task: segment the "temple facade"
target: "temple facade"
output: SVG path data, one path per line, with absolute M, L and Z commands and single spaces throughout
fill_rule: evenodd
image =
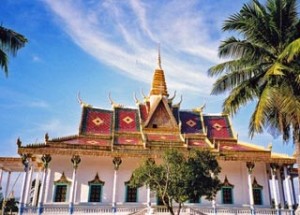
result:
M 37 144 L 23 144 L 19 138 L 17 142 L 19 156 L 19 169 L 24 169 L 21 192 L 19 214 L 102 214 L 106 213 L 127 214 L 145 210 L 149 213 L 158 213 L 161 202 L 154 192 L 146 187 L 135 188 L 128 186 L 133 171 L 143 160 L 151 158 L 158 162 L 164 150 L 170 148 L 175 148 L 184 152 L 192 149 L 209 150 L 216 155 L 222 170 L 219 176 L 223 184 L 215 199 L 211 202 L 201 198 L 197 201 L 186 202 L 184 212 L 197 214 L 197 210 L 207 214 L 231 214 L 232 210 L 245 212 L 242 214 L 259 214 L 261 210 L 266 214 L 281 210 L 292 211 L 296 201 L 292 177 L 293 165 L 296 161 L 294 157 L 273 153 L 271 148 L 266 148 L 240 141 L 236 136 L 228 115 L 224 114 L 204 114 L 204 107 L 198 107 L 188 110 L 180 110 L 181 102 L 173 104 L 175 96 L 169 96 L 164 73 L 159 56 L 157 68 L 155 69 L 149 94 L 141 101 L 135 98 L 136 108 L 128 108 L 116 103 L 109 97 L 112 105 L 111 109 L 98 108 L 85 103 L 79 98 L 82 109 L 82 113 L 78 133 L 73 136 L 50 138 L 46 133 L 44 142 Z M 10 173 L 8 158 L 0 160 L 0 168 Z

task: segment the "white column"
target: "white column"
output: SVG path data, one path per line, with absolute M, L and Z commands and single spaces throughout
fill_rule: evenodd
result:
M 7 177 L 7 181 L 5 193 L 4 199 L 8 198 L 9 192 L 9 188 L 11 176 L 11 171 L 9 171 Z
M 287 200 L 289 209 L 291 210 L 293 209 L 292 206 L 292 201 L 290 187 L 290 175 L 289 175 L 287 170 L 287 166 L 282 167 L 285 169 L 283 169 L 284 171 L 284 175 L 285 181 L 284 179 L 286 191 Z
M 44 191 L 45 194 L 43 198 L 43 203 L 47 202 L 47 196 L 48 198 L 47 194 L 49 193 L 49 187 L 51 175 L 51 169 L 47 168 L 47 174 L 45 186 Z
M 44 170 L 43 172 L 42 181 L 41 185 L 39 198 L 38 203 L 38 213 L 39 215 L 43 213 L 43 208 L 45 192 L 47 178 L 48 172 L 48 166 L 51 160 L 51 156 L 49 155 L 43 155 L 41 159 L 43 163 Z
M 253 162 L 247 162 L 246 164 L 248 171 L 248 187 L 249 197 L 250 207 L 253 212 L 254 209 L 254 198 L 253 194 L 252 179 L 252 174 L 254 166 L 255 166 Z
M 76 174 L 78 166 L 81 161 L 81 159 L 79 155 L 74 155 L 71 159 L 71 161 L 73 165 L 73 172 L 71 188 L 70 192 L 69 203 L 69 210 L 70 214 L 73 214 L 74 208 L 74 197 L 76 181 Z
M 213 214 L 217 214 L 216 201 L 216 193 L 213 197 L 212 202 Z M 214 178 L 215 178 L 215 175 L 212 171 L 211 173 L 211 177 Z
M 1 215 L 4 215 L 4 213 L 6 205 L 6 199 L 8 196 L 8 192 L 10 183 L 10 179 L 11 173 L 9 170 L 7 177 L 6 189 L 3 197 L 4 198 L 3 200 L 2 207 L 2 211 Z
M 24 203 L 24 204 L 28 204 L 30 200 L 30 196 L 32 183 L 32 179 L 33 169 L 34 169 L 32 165 L 31 164 L 29 172 L 28 177 L 25 194 Z
M 113 187 L 113 191 L 112 202 L 112 206 L 115 207 L 116 205 L 116 188 L 117 182 L 118 170 L 115 169 L 114 172 Z
M 48 168 L 44 168 L 42 179 L 42 181 L 41 185 L 39 198 L 38 202 L 38 206 L 41 207 L 42 207 L 44 201 L 45 191 L 46 183 Z
M 72 180 L 71 186 L 69 199 L 69 203 L 72 204 L 74 203 L 74 194 L 75 190 L 76 178 L 76 170 L 74 167 L 73 171 Z
M 280 199 L 279 200 L 279 204 L 281 204 L 281 207 L 284 207 L 285 201 L 285 196 L 283 182 L 280 168 L 279 168 L 276 175 L 277 175 L 278 186 L 278 190 Z
M 147 186 L 147 207 L 150 208 L 151 206 L 151 191 L 149 186 Z
M 212 213 L 215 214 L 216 214 L 216 197 L 214 197 L 212 201 L 212 207 L 214 212 Z
M 20 200 L 19 213 L 20 215 L 23 214 L 24 205 L 25 201 L 26 191 L 28 177 L 29 163 L 29 155 L 24 154 L 23 156 L 22 154 L 22 162 L 24 166 L 24 174 L 22 186 Z
M 291 177 L 291 181 L 290 179 L 292 193 L 293 199 L 293 204 L 296 204 L 294 205 L 298 204 L 296 195 L 295 190 L 294 179 L 292 175 Z M 296 177 L 298 177 L 297 175 Z
M 40 182 L 39 184 L 40 173 L 40 169 L 36 174 L 35 180 L 35 184 L 33 197 L 32 206 L 37 206 L 38 194 Z
M 114 175 L 113 188 L 112 205 L 113 211 L 115 214 L 116 210 L 116 199 L 117 183 L 118 171 L 120 164 L 121 166 L 122 161 L 120 157 L 116 157 L 113 159 L 114 169 Z
M 271 170 L 272 178 L 271 180 L 272 184 L 272 188 L 274 200 L 275 208 L 277 211 L 279 208 L 278 201 L 278 197 L 276 185 L 276 176 L 277 168 L 278 168 L 276 164 L 271 164 Z
M 28 172 L 26 169 L 23 176 L 22 188 L 21 189 L 20 204 L 23 204 L 25 199 L 26 192 L 26 188 L 28 177 Z
M 0 190 L 2 187 L 2 180 L 3 174 L 3 170 L 4 169 L 0 168 Z

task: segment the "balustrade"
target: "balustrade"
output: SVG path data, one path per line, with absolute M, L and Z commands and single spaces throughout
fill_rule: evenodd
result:
M 112 214 L 112 206 L 96 205 L 85 205 L 74 205 L 74 209 L 73 214 L 77 215 L 92 214 Z M 68 204 L 48 204 L 44 206 L 43 214 L 47 215 L 58 214 L 69 215 L 69 209 Z M 181 211 L 181 215 L 213 215 L 216 213 L 212 207 L 184 207 Z M 216 209 L 217 215 L 240 215 L 238 214 L 247 215 L 251 215 L 251 211 L 250 208 L 223 208 L 219 207 Z M 129 206 L 123 205 L 116 208 L 116 214 L 121 215 L 128 215 L 142 211 L 146 212 L 146 205 L 133 207 Z M 277 215 L 278 213 L 275 209 L 265 208 L 255 208 L 255 215 Z M 163 206 L 154 206 L 153 209 L 155 215 L 166 215 L 170 213 L 167 208 Z M 25 215 L 36 215 L 38 211 L 37 207 L 29 206 L 24 208 L 23 213 Z M 291 211 L 287 209 L 280 209 L 280 215 L 291 215 Z M 175 206 L 175 211 L 177 209 Z

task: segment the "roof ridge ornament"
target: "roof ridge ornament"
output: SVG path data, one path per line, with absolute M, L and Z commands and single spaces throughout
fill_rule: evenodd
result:
M 141 93 L 143 97 L 145 102 L 149 101 L 149 96 L 146 96 L 144 93 L 143 89 L 141 89 Z
M 183 96 L 181 94 L 180 99 L 180 101 L 176 104 L 173 105 L 173 107 L 180 107 L 181 104 L 183 100 Z
M 123 105 L 116 103 L 112 100 L 111 96 L 111 92 L 109 92 L 109 96 L 108 97 L 113 108 L 122 108 L 123 106 Z
M 77 95 L 77 98 L 78 102 L 81 106 L 82 107 L 91 107 L 93 106 L 83 101 L 82 100 L 80 96 L 80 90 Z
M 140 102 L 137 97 L 136 94 L 136 92 L 134 92 L 134 98 L 135 102 L 137 105 L 141 103 Z
M 168 100 L 169 104 L 170 102 L 171 104 L 176 96 L 176 89 L 174 92 L 174 95 L 170 98 Z
M 197 107 L 194 109 L 192 109 L 194 112 L 203 113 L 204 108 L 205 110 L 206 104 L 202 104 L 204 105 Z

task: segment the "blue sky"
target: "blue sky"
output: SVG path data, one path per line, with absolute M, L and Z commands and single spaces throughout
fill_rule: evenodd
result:
M 140 91 L 148 92 L 157 60 L 157 43 L 161 45 L 162 65 L 165 72 L 169 93 L 177 92 L 177 102 L 183 95 L 182 109 L 190 109 L 206 104 L 205 113 L 221 113 L 223 96 L 211 96 L 210 93 L 214 79 L 208 78 L 207 71 L 209 67 L 221 61 L 216 54 L 221 40 L 230 35 L 221 31 L 222 22 L 230 15 L 238 11 L 246 1 L 235 1 L 229 4 L 228 0 L 209 1 L 201 0 L 178 1 L 166 0 L 131 0 L 125 1 L 107 0 L 31 0 L 2 0 L 0 5 L 1 23 L 4 27 L 10 28 L 26 36 L 30 42 L 18 54 L 16 58 L 10 58 L 8 79 L 0 70 L 0 138 L 1 156 L 17 156 L 16 138 L 20 137 L 24 144 L 43 142 L 46 131 L 51 138 L 77 134 L 81 115 L 81 108 L 77 101 L 78 91 L 84 101 L 96 107 L 111 109 L 108 97 L 109 92 L 115 102 L 131 107 L 135 106 L 132 94 L 136 93 L 141 100 Z M 253 143 L 267 147 L 268 143 L 273 143 L 273 151 L 292 154 L 293 145 L 283 145 L 281 138 L 274 139 L 267 132 L 252 139 L 248 139 L 248 123 L 252 106 L 243 109 L 232 120 L 235 130 L 238 134 L 240 140 Z

